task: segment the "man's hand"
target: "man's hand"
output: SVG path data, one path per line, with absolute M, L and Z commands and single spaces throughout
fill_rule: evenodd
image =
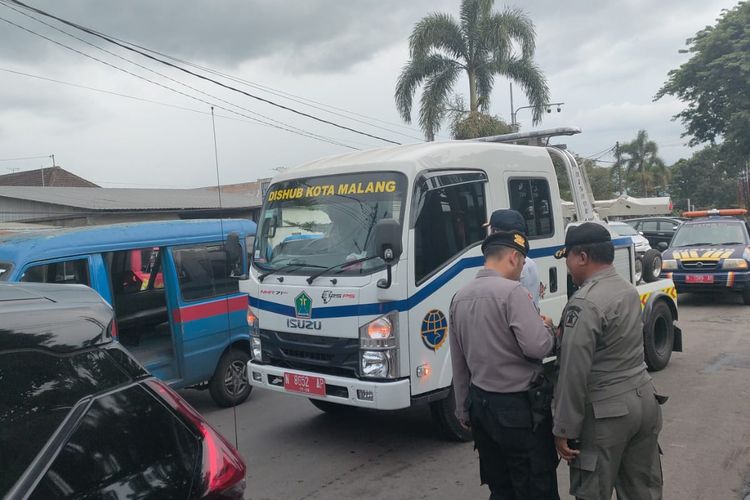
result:
M 553 328 L 553 322 L 552 318 L 546 315 L 542 314 L 541 313 L 541 317 L 546 327 L 547 326 L 549 328 Z
M 469 420 L 467 419 L 459 418 L 459 424 L 465 429 L 470 431 L 471 429 L 471 424 Z
M 559 437 L 555 436 L 555 444 L 557 451 L 558 455 L 563 459 L 569 464 L 580 454 L 580 450 L 573 450 L 569 448 L 568 443 L 568 439 L 564 437 Z

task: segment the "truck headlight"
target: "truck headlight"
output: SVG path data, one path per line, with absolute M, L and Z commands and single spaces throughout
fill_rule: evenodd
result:
M 677 263 L 677 261 L 673 259 L 669 259 L 667 260 L 663 260 L 662 263 L 662 270 L 675 270 L 678 268 Z
M 249 307 L 247 313 L 247 321 L 250 329 L 251 347 L 251 355 L 254 360 L 262 361 L 262 345 L 260 335 L 259 322 L 257 317 Z
M 259 335 L 251 335 L 251 354 L 253 359 L 258 361 L 262 361 L 262 346 L 261 339 Z
M 361 327 L 359 331 L 360 343 L 360 373 L 361 377 L 384 378 L 392 379 L 400 377 L 398 341 L 398 312 L 393 312 L 377 318 Z
M 393 356 L 394 352 L 391 350 L 381 350 L 379 351 L 368 350 L 362 351 L 361 358 L 361 371 L 363 376 L 377 378 L 389 378 L 393 362 Z
M 731 258 L 733 259 L 725 259 L 722 264 L 722 269 L 748 269 L 749 267 L 748 262 L 744 259 Z

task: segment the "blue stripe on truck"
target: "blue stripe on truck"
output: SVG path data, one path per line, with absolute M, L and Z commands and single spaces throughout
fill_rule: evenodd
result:
M 447 269 L 443 273 L 412 296 L 404 300 L 342 306 L 319 307 L 312 310 L 312 319 L 320 319 L 362 316 L 381 315 L 393 311 L 407 311 L 421 303 L 464 270 L 482 266 L 485 260 L 482 256 L 463 258 Z M 285 316 L 292 317 L 296 316 L 295 310 L 293 306 L 273 302 L 253 297 L 249 297 L 250 306 L 266 311 Z M 552 255 L 563 246 L 554 246 L 529 250 L 529 258 L 547 257 Z M 632 242 L 630 236 L 613 240 L 615 247 L 630 246 Z

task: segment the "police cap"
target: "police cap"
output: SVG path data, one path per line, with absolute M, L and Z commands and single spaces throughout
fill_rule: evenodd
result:
M 611 236 L 609 230 L 600 224 L 587 222 L 580 225 L 571 227 L 568 229 L 565 240 L 565 246 L 555 253 L 555 258 L 560 259 L 566 257 L 569 250 L 572 246 L 611 242 Z
M 520 231 L 497 231 L 486 237 L 482 244 L 481 249 L 484 254 L 486 248 L 494 246 L 503 246 L 512 248 L 517 250 L 525 256 L 528 254 L 529 246 L 527 238 Z
M 490 220 L 483 225 L 483 227 L 490 226 L 492 231 L 496 231 L 500 230 L 505 231 L 517 231 L 525 234 L 527 231 L 527 225 L 522 215 L 518 211 L 509 209 L 500 209 L 492 212 Z

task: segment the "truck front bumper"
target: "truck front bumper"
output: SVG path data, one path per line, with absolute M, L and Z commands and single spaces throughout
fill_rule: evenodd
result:
M 250 361 L 248 365 L 249 378 L 251 385 L 292 395 L 342 404 L 367 408 L 385 410 L 393 410 L 409 407 L 411 403 L 410 379 L 403 379 L 385 382 L 364 381 L 358 379 L 284 368 L 264 364 L 260 364 Z M 321 378 L 325 380 L 326 392 L 325 396 L 286 390 L 284 386 L 284 373 L 289 374 Z

